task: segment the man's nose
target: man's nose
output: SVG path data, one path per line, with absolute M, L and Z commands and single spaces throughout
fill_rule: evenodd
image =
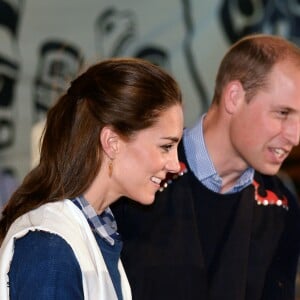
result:
M 294 120 L 290 120 L 285 124 L 284 131 L 284 136 L 293 146 L 297 146 L 299 144 L 300 136 L 300 121 L 298 118 L 297 120 L 293 119 Z

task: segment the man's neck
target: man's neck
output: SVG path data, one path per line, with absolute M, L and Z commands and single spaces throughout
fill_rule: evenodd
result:
M 207 114 L 203 122 L 203 130 L 204 140 L 211 160 L 213 164 L 216 171 L 222 180 L 222 184 L 221 193 L 224 193 L 232 189 L 246 169 L 248 168 L 248 166 L 235 151 L 232 147 L 229 136 L 227 135 L 226 122 L 220 122 L 218 118 L 216 118 L 217 113 L 214 112 L 216 111 L 212 111 Z

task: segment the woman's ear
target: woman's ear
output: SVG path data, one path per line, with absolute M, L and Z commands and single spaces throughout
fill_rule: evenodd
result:
M 245 101 L 245 92 L 243 87 L 240 81 L 236 80 L 229 82 L 225 88 L 224 95 L 224 103 L 226 111 L 230 114 L 232 114 L 238 109 L 239 105 Z
M 108 126 L 106 126 L 102 128 L 100 135 L 100 140 L 103 150 L 108 156 L 110 159 L 114 159 L 115 158 L 115 154 L 119 151 L 119 135 L 114 131 L 112 127 Z

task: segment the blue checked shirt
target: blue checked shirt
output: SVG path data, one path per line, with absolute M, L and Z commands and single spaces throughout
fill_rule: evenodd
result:
M 93 231 L 95 232 L 102 238 L 112 246 L 115 244 L 115 240 L 119 240 L 120 237 L 117 231 L 117 225 L 112 212 L 109 207 L 104 210 L 101 215 L 97 215 L 93 207 L 89 203 L 82 195 L 73 199 L 72 200 L 81 210 L 85 216 L 89 223 Z
M 206 147 L 203 134 L 203 120 L 206 114 L 204 114 L 199 122 L 198 121 L 194 127 L 184 130 L 183 142 L 185 151 L 187 158 L 188 163 L 192 171 L 199 181 L 203 184 L 209 189 L 215 192 L 220 192 L 222 187 L 222 180 L 216 171 L 213 164 Z M 240 191 L 244 188 L 252 183 L 254 175 L 254 169 L 249 167 L 242 174 L 239 179 L 233 187 L 226 193 L 232 193 Z

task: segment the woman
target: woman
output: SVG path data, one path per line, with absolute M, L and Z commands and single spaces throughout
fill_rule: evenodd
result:
M 65 95 L 61 97 L 48 114 L 43 139 L 39 164 L 25 178 L 4 209 L 0 227 L 0 299 L 131 299 L 131 292 L 119 257 L 122 245 L 109 205 L 122 196 L 126 196 L 142 204 L 151 204 L 154 200 L 154 195 L 168 172 L 179 172 L 177 146 L 182 134 L 183 120 L 181 93 L 174 79 L 158 67 L 142 60 L 134 59 L 109 59 L 91 67 L 73 82 Z

